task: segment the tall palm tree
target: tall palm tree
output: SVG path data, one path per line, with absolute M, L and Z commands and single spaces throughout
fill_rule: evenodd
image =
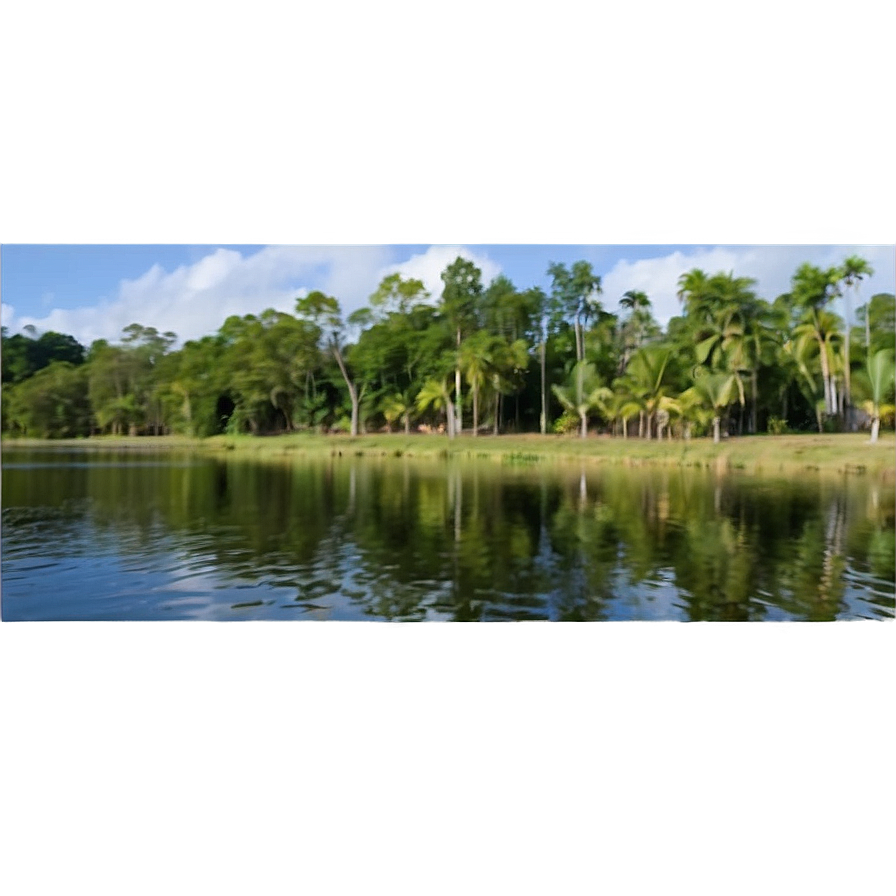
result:
M 843 293 L 845 318 L 844 361 L 845 389 L 844 394 L 844 417 L 849 425 L 848 415 L 851 401 L 850 337 L 852 324 L 852 310 L 851 291 L 855 296 L 857 302 L 860 283 L 864 276 L 873 276 L 873 270 L 866 260 L 856 255 L 852 255 L 845 259 L 840 269 L 840 279 L 847 288 Z M 866 353 L 870 352 L 870 324 L 866 313 Z
M 817 346 L 824 393 L 825 414 L 832 415 L 837 413 L 837 401 L 835 379 L 835 373 L 838 366 L 837 349 L 842 342 L 842 336 L 840 332 L 840 319 L 832 312 L 816 309 L 809 309 L 804 316 L 802 322 L 794 328 L 793 333 L 797 354 L 803 355 L 809 341 Z
M 836 268 L 823 269 L 805 262 L 793 275 L 790 299 L 795 307 L 803 310 L 798 325 L 794 329 L 794 335 L 799 339 L 802 334 L 808 333 L 818 343 L 824 389 L 825 413 L 831 415 L 837 414 L 830 347 L 834 344 L 834 332 L 839 336 L 839 317 L 826 310 L 830 302 L 840 294 L 839 286 L 840 270 Z
M 705 272 L 698 268 L 694 268 L 679 277 L 678 284 L 679 289 L 677 295 L 683 306 L 686 315 L 701 318 L 711 309 L 711 296 L 710 279 Z
M 628 290 L 621 298 L 619 302 L 621 308 L 625 309 L 628 313 L 621 327 L 621 333 L 622 351 L 619 368 L 620 375 L 626 369 L 632 353 L 641 347 L 645 340 L 658 333 L 658 327 L 651 313 L 651 301 L 645 292 L 636 290 Z
M 481 329 L 469 337 L 461 344 L 458 356 L 458 365 L 471 389 L 473 408 L 473 436 L 478 436 L 479 410 L 479 400 L 481 388 L 493 370 L 497 345 L 502 340 Z

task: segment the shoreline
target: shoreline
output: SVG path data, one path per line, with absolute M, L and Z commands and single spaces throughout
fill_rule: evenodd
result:
M 516 435 L 463 435 L 451 440 L 440 434 L 371 433 L 359 436 L 296 433 L 261 436 L 242 435 L 236 436 L 218 435 L 202 439 L 183 436 L 100 436 L 76 439 L 1 439 L 0 450 L 41 447 L 99 450 L 234 452 L 260 459 L 280 459 L 307 456 L 345 456 L 494 459 L 506 464 L 534 464 L 580 462 L 636 467 L 692 467 L 739 471 L 760 475 L 777 475 L 783 473 L 834 473 L 842 475 L 869 475 L 888 482 L 896 479 L 896 435 L 885 432 L 873 446 L 865 433 L 831 434 L 766 435 L 730 437 L 717 444 L 706 438 L 686 440 L 646 440 L 595 435 L 584 440 L 571 436 L 530 434 Z

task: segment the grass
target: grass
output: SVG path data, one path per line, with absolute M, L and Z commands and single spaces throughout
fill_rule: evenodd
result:
M 709 439 L 651 441 L 594 436 L 584 440 L 572 436 L 540 435 L 462 436 L 450 441 L 445 435 L 415 434 L 372 434 L 357 437 L 296 433 L 263 437 L 222 435 L 200 440 L 182 436 L 113 437 L 109 436 L 46 442 L 39 440 L 3 441 L 8 446 L 52 445 L 134 450 L 199 450 L 205 452 L 231 451 L 260 458 L 315 456 L 356 456 L 445 458 L 450 457 L 491 459 L 506 464 L 527 465 L 570 461 L 631 466 L 660 466 L 699 467 L 767 474 L 831 473 L 869 476 L 892 481 L 896 472 L 896 438 L 892 433 L 882 434 L 877 445 L 870 445 L 867 434 L 834 434 L 764 435 L 725 439 L 717 445 Z

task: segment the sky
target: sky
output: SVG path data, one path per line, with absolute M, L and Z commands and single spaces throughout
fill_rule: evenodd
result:
M 94 339 L 118 340 L 124 327 L 134 322 L 176 333 L 180 342 L 215 332 L 228 316 L 262 312 L 266 307 L 292 313 L 296 298 L 316 288 L 338 298 L 346 314 L 364 305 L 384 275 L 394 272 L 421 279 L 435 298 L 441 294 L 440 272 L 459 255 L 476 262 L 486 283 L 503 273 L 521 290 L 535 285 L 550 291 L 549 264 L 588 260 L 602 279 L 602 303 L 608 311 L 618 311 L 618 299 L 630 288 L 645 291 L 651 299 L 657 319 L 664 325 L 680 308 L 676 295 L 678 276 L 696 266 L 711 274 L 725 270 L 757 279 L 758 294 L 770 300 L 787 290 L 794 270 L 804 261 L 823 266 L 835 265 L 852 253 L 869 260 L 875 273 L 862 282 L 859 303 L 877 292 L 893 292 L 896 279 L 894 246 L 777 245 L 773 246 L 673 245 L 592 246 L 582 245 L 456 245 L 329 246 L 179 245 L 5 245 L 0 248 L 0 293 L 2 322 L 12 334 L 32 325 L 38 333 L 50 330 L 71 334 L 87 347 Z
M 38 34 L 66 77 L 39 65 L 23 44 L 0 55 L 0 71 L 22 85 L 5 107 L 5 125 L 19 137 L 0 146 L 0 318 L 12 332 L 29 325 L 67 331 L 83 342 L 115 337 L 133 321 L 174 332 L 184 340 L 215 331 L 227 316 L 277 308 L 289 312 L 301 291 L 318 287 L 338 297 L 348 313 L 364 303 L 386 271 L 415 273 L 437 292 L 439 272 L 458 252 L 474 259 L 487 277 L 503 272 L 519 287 L 548 284 L 548 263 L 588 258 L 603 279 L 605 308 L 632 287 L 647 292 L 662 323 L 677 311 L 677 276 L 694 266 L 755 277 L 764 298 L 780 295 L 800 261 L 831 264 L 858 250 L 877 270 L 863 292 L 894 291 L 896 168 L 891 164 L 889 30 L 868 26 L 861 42 L 842 42 L 843 18 L 834 8 L 811 16 L 764 0 L 746 16 L 734 12 L 724 40 L 715 39 L 726 16 L 707 13 L 703 1 L 680 4 L 598 4 L 587 13 L 570 1 L 513 15 L 465 2 L 451 16 L 407 17 L 401 3 L 394 19 L 362 9 L 346 30 L 343 6 L 309 5 L 299 54 L 290 29 L 264 28 L 267 41 L 247 48 L 241 17 L 195 15 L 196 34 L 214 57 L 208 70 L 196 69 L 182 32 L 150 17 L 110 62 L 108 41 L 88 28 L 81 46 L 68 37 L 88 19 L 68 12 L 47 35 L 42 15 L 24 4 L 14 18 L 24 34 Z M 837 45 L 837 65 L 818 65 L 816 47 Z M 878 22 L 875 5 L 856 0 L 855 16 Z M 231 45 L 254 62 L 247 68 L 232 66 Z M 157 66 L 161 46 L 170 49 L 165 68 Z M 523 63 L 517 47 L 538 48 Z M 479 24 L 470 28 L 461 7 Z

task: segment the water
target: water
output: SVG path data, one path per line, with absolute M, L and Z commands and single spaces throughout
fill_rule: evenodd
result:
M 237 456 L 45 448 L 24 450 L 4 446 L 2 481 L 2 612 L 4 620 L 297 619 L 384 620 L 820 620 L 894 618 L 894 489 L 863 478 L 762 479 L 704 471 L 503 464 L 496 460 L 464 461 L 342 457 L 260 462 Z

